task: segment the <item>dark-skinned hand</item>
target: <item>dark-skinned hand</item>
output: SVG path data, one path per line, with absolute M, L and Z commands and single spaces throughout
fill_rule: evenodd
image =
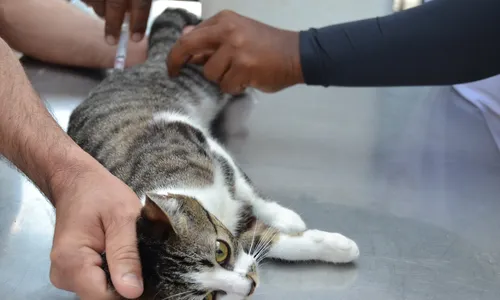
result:
M 220 85 L 221 89 L 226 93 L 235 94 L 241 93 L 246 87 L 252 87 L 265 92 L 275 92 L 296 84 L 303 83 L 302 71 L 300 64 L 299 41 L 299 33 L 275 28 L 230 11 L 223 11 L 201 23 L 192 30 L 186 31 L 173 47 L 167 58 L 167 65 L 170 76 L 177 76 L 186 63 L 204 64 L 204 75 L 210 80 Z

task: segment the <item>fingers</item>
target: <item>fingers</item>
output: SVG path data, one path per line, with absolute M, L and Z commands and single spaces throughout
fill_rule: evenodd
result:
M 109 300 L 115 298 L 113 293 L 107 289 L 107 284 L 105 274 L 101 268 L 97 266 L 88 266 L 83 269 L 78 277 L 76 277 L 76 282 L 78 285 L 78 287 L 85 287 L 85 290 L 76 290 L 78 294 L 82 300 L 92 300 L 96 299 L 103 300 Z
M 152 2 L 152 0 L 131 0 L 131 8 L 130 6 L 131 13 L 131 18 L 130 27 L 132 34 L 132 40 L 135 42 L 139 42 L 144 36 L 147 26 L 149 16 Z
M 105 15 L 106 23 L 105 30 L 105 34 L 107 43 L 111 45 L 115 45 L 118 41 L 120 35 L 121 29 L 124 19 L 125 14 L 128 8 L 128 0 L 106 0 Z
M 204 67 L 204 76 L 209 80 L 219 84 L 225 74 L 229 69 L 231 62 L 231 47 L 227 46 L 223 46 L 209 58 Z
M 198 64 L 202 65 L 205 64 L 213 53 L 213 51 L 209 51 L 209 52 L 202 54 L 192 55 L 188 62 L 189 63 L 194 64 Z M 189 25 L 185 27 L 184 26 L 182 33 L 182 35 L 184 35 L 190 32 L 196 28 L 194 25 Z
M 209 18 L 205 20 L 202 20 L 197 26 L 196 24 L 196 28 L 202 28 L 212 26 L 217 24 L 219 20 L 218 14 L 214 16 Z
M 229 69 L 224 75 L 220 83 L 220 87 L 222 91 L 229 94 L 236 95 L 243 93 L 248 86 L 247 72 L 242 71 L 238 66 L 233 64 Z
M 53 285 L 60 289 L 77 293 L 83 299 L 96 299 L 100 300 L 111 299 L 113 294 L 107 288 L 107 284 L 104 271 L 99 267 L 102 261 L 100 256 L 90 248 L 74 249 L 64 246 L 60 247 L 55 247 L 51 253 L 51 260 L 50 279 Z
M 209 52 L 205 54 L 198 54 L 193 56 L 189 59 L 188 63 L 193 64 L 204 65 L 210 58 L 213 54 L 213 52 Z
M 224 28 L 220 26 L 215 25 L 202 28 L 198 27 L 180 38 L 172 48 L 167 58 L 167 67 L 170 76 L 177 76 L 184 65 L 192 56 L 217 50 L 224 38 Z
M 195 26 L 193 25 L 189 25 L 185 27 L 184 27 L 182 31 L 183 36 L 184 35 L 190 32 L 195 29 Z
M 83 0 L 83 2 L 94 9 L 95 13 L 101 17 L 103 17 L 105 13 L 105 0 Z
M 116 212 L 111 212 L 112 216 L 109 219 L 103 218 L 104 226 L 106 230 L 106 253 L 113 284 L 117 291 L 124 297 L 135 299 L 142 295 L 143 291 L 143 281 L 136 237 L 136 219 L 138 215 L 134 212 L 129 214 L 120 214 Z

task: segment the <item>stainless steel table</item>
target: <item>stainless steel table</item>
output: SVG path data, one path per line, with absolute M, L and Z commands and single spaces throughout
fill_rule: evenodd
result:
M 312 88 L 296 87 L 274 95 L 260 95 L 260 101 L 251 118 L 247 139 L 228 141 L 228 146 L 259 187 L 270 196 L 302 213 L 310 227 L 342 232 L 356 240 L 362 250 L 359 261 L 351 266 L 267 263 L 262 273 L 263 284 L 255 299 L 405 299 L 410 300 L 433 299 L 445 300 L 498 299 L 500 287 L 500 155 L 479 112 L 446 87 L 432 88 L 390 88 L 384 89 Z M 6 164 L 0 164 L 0 298 L 7 300 L 36 299 L 74 299 L 73 295 L 55 290 L 48 281 L 49 257 L 53 227 L 53 211 L 35 188 Z M 70 112 L 96 83 L 99 78 L 94 74 L 26 62 L 26 69 L 37 90 L 48 102 L 59 122 L 65 127 Z

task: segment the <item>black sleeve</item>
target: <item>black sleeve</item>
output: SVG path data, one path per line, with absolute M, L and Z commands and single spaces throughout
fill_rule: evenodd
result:
M 383 17 L 356 21 L 300 32 L 300 40 L 301 62 L 305 83 L 309 85 L 338 86 L 400 86 L 423 85 L 447 85 L 474 81 L 500 74 L 500 0 L 435 0 L 418 7 Z

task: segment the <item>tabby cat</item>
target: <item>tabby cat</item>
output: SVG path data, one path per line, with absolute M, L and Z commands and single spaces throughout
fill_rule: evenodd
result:
M 142 263 L 145 291 L 141 299 L 226 299 L 248 299 L 259 285 L 258 265 L 265 257 L 290 261 L 303 261 L 316 260 L 334 263 L 346 263 L 358 258 L 359 252 L 356 243 L 340 234 L 306 229 L 306 225 L 298 214 L 266 198 L 255 189 L 249 179 L 233 160 L 230 155 L 211 133 L 211 124 L 231 105 L 251 100 L 251 94 L 247 93 L 234 97 L 222 93 L 218 87 L 205 79 L 201 67 L 189 65 L 184 68 L 180 77 L 168 78 L 165 61 L 170 48 L 176 41 L 185 26 L 198 24 L 201 20 L 183 9 L 166 9 L 153 23 L 149 39 L 149 58 L 144 64 L 110 74 L 71 115 L 68 133 L 80 146 L 136 192 L 143 202 L 143 209 L 137 221 L 138 247 Z

